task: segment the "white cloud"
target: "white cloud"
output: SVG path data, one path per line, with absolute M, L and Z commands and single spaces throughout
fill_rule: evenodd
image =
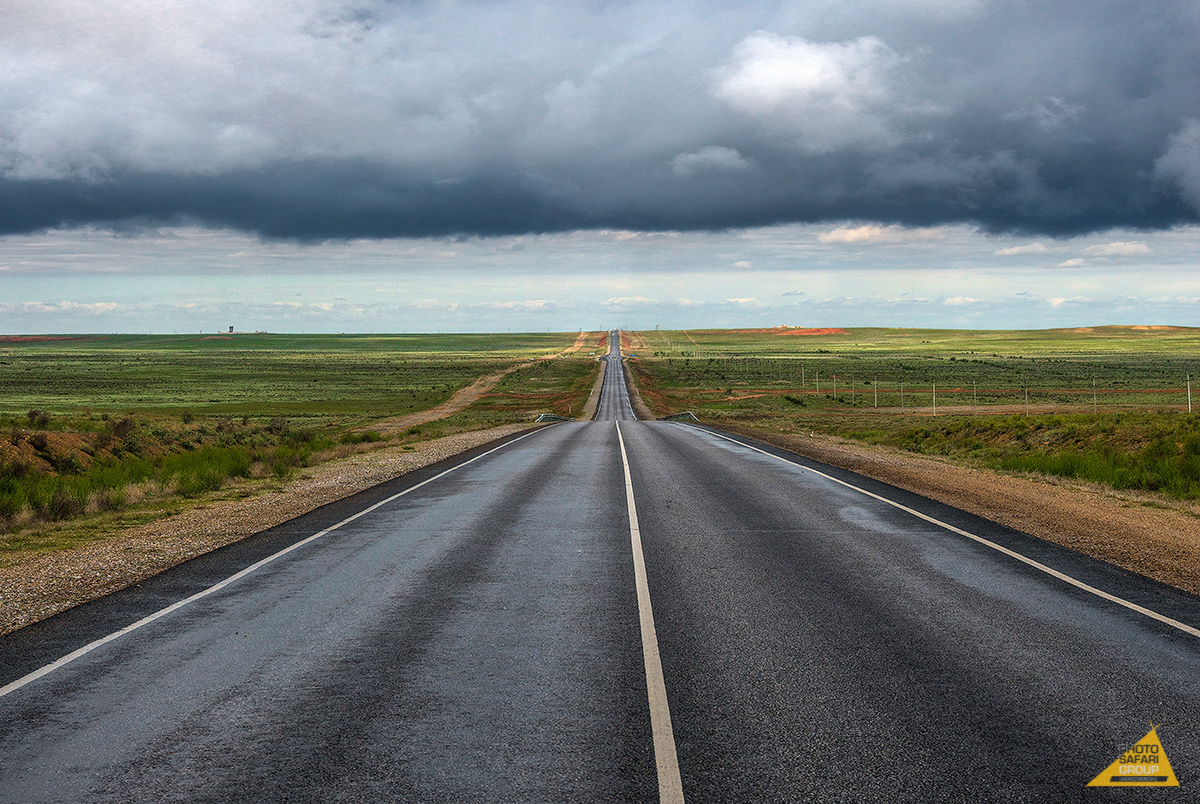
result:
M 1096 256 L 1134 256 L 1149 253 L 1150 249 L 1146 241 L 1125 241 L 1089 246 L 1083 250 L 1085 254 Z
M 976 298 L 961 296 L 948 298 L 942 303 L 946 306 L 961 306 L 979 303 L 982 300 Z
M 945 231 L 939 228 L 910 228 L 894 225 L 885 226 L 874 224 L 865 224 L 854 227 L 840 227 L 819 235 L 818 240 L 823 243 L 853 244 L 858 243 L 899 243 L 916 241 L 939 240 L 945 238 Z
M 57 302 L 29 301 L 25 302 L 0 304 L 0 312 L 11 314 L 57 315 L 75 313 L 102 315 L 119 311 L 126 308 L 121 304 L 109 302 L 99 302 L 83 303 L 64 300 Z
M 528 300 L 519 300 L 499 302 L 493 302 L 482 306 L 498 310 L 538 311 L 556 307 L 555 302 L 543 299 L 532 299 Z
M 803 149 L 820 153 L 847 146 L 886 142 L 893 138 L 888 127 L 898 104 L 892 75 L 904 61 L 881 40 L 872 35 L 845 42 L 817 42 L 760 31 L 744 39 L 734 50 L 732 62 L 717 72 L 716 96 L 772 129 L 792 134 Z
M 1047 252 L 1048 248 L 1043 244 L 1039 242 L 1034 243 L 1009 247 L 1000 249 L 992 253 L 999 256 L 1013 256 L 1031 254 L 1042 254 Z
M 1078 267 L 1085 266 L 1089 264 L 1087 260 L 1080 258 L 1073 258 L 1059 263 L 1059 267 Z
M 603 303 L 607 306 L 621 307 L 630 306 L 641 306 L 655 304 L 657 303 L 655 299 L 643 296 L 622 296 L 620 297 L 610 297 Z

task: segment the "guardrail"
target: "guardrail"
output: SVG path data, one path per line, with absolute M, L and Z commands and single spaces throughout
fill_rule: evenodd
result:
M 694 413 L 689 411 L 679 413 L 670 415 L 662 418 L 665 421 L 698 421 L 698 419 Z
M 551 422 L 555 422 L 559 421 L 566 422 L 575 420 L 573 419 L 550 413 L 545 413 L 538 416 L 534 423 Z

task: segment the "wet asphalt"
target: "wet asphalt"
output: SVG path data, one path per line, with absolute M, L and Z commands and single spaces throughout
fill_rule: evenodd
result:
M 406 489 L 412 490 L 224 587 L 0 697 L 0 802 L 249 801 L 462 802 L 655 801 L 657 792 L 617 426 L 628 452 L 684 793 L 689 801 L 1200 801 L 1200 639 L 1089 594 L 1000 553 L 824 478 L 809 468 L 849 481 L 1193 626 L 1200 626 L 1200 600 L 940 504 L 757 444 L 783 462 L 699 426 L 632 420 L 618 357 L 611 358 L 596 422 L 558 424 L 402 478 L 175 569 L 132 589 L 0 638 L 0 686 Z M 1127 791 L 1084 786 L 1153 724 L 1182 786 Z

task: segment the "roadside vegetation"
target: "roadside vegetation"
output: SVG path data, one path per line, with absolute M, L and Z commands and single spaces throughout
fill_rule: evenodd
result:
M 464 431 L 531 420 L 539 413 L 580 410 L 600 367 L 586 350 L 552 360 L 575 342 L 575 334 L 409 336 L 175 336 L 0 339 L 0 555 L 62 547 L 64 529 L 80 533 L 79 520 L 115 523 L 168 512 L 223 490 L 246 494 L 292 478 L 307 467 L 358 452 L 389 446 L 409 447 L 416 442 Z M 376 423 L 429 409 L 479 378 L 520 363 L 521 367 L 470 407 L 453 416 L 381 435 Z M 84 528 L 88 540 L 105 534 Z
M 634 369 L 644 398 L 660 416 L 690 409 L 703 420 L 781 432 L 829 434 L 924 454 L 940 455 L 990 469 L 1072 478 L 1100 483 L 1113 488 L 1150 491 L 1181 499 L 1200 499 L 1200 396 L 1195 399 L 1197 414 L 1188 413 L 1188 385 L 1200 367 L 1200 329 L 1105 327 L 1062 331 L 1004 332 L 862 329 L 806 332 L 798 330 L 642 332 Z

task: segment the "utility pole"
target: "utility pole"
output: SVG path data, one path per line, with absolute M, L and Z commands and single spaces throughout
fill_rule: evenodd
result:
M 932 384 L 932 392 L 933 396 L 932 411 L 932 415 L 936 418 L 936 384 L 935 380 Z
M 878 382 L 876 378 L 873 382 L 874 382 L 874 407 L 877 408 L 878 406 Z
M 1192 412 L 1192 407 L 1190 387 L 1190 374 L 1187 375 L 1187 388 L 1188 410 L 1189 414 L 1193 413 Z
M 902 415 L 905 411 L 904 383 L 901 379 L 900 386 L 900 394 L 902 410 Z
M 1098 409 L 1097 405 L 1097 401 L 1096 382 L 1095 377 L 1093 377 L 1093 414 L 1096 415 Z

